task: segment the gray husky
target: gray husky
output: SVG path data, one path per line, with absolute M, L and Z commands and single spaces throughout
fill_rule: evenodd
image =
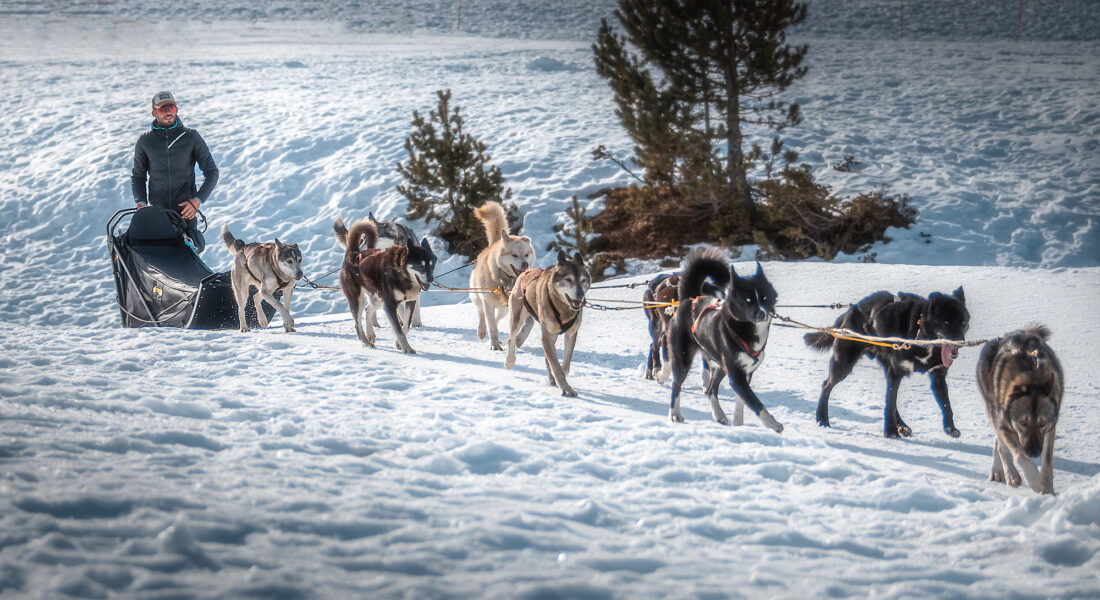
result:
M 1060 411 L 1063 389 L 1063 372 L 1057 357 L 1046 343 L 1051 332 L 1041 325 L 1032 325 L 989 342 L 983 348 L 977 366 L 977 382 L 986 407 L 986 413 L 996 433 L 990 481 L 1005 482 L 1012 487 L 1020 486 L 1021 477 L 1015 466 L 1019 467 L 1028 485 L 1037 493 L 1053 494 L 1053 457 L 1056 427 Z M 1031 460 L 1042 455 L 1042 469 L 1038 469 Z
M 575 253 L 571 260 L 559 250 L 556 266 L 544 269 L 528 269 L 520 273 L 509 295 L 508 306 L 510 318 L 510 330 L 505 367 L 510 370 L 516 361 L 516 349 L 523 344 L 536 320 L 540 323 L 544 356 L 550 384 L 560 388 L 564 396 L 578 396 L 566 380 L 581 321 L 586 293 L 591 283 L 591 277 L 579 253 Z M 555 346 L 557 338 L 563 333 L 565 337 L 563 364 L 558 363 Z
M 268 324 L 267 317 L 260 305 L 261 298 L 277 309 L 282 318 L 285 332 L 295 332 L 294 321 L 289 311 L 295 281 L 304 277 L 301 268 L 302 254 L 297 244 L 283 244 L 276 238 L 274 243 L 246 243 L 232 236 L 227 224 L 222 226 L 222 240 L 234 258 L 231 274 L 231 282 L 237 306 L 241 333 L 249 331 L 245 314 L 250 286 L 258 288 L 253 298 L 260 326 L 265 329 Z M 282 293 L 282 303 L 274 297 L 275 290 Z

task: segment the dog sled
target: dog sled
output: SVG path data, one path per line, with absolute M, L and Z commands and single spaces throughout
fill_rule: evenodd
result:
M 182 223 L 176 214 L 153 206 L 119 210 L 107 223 L 107 239 L 113 268 L 116 292 L 123 327 L 176 327 L 190 329 L 226 329 L 240 327 L 229 272 L 216 273 L 210 269 L 187 243 Z M 246 318 L 250 327 L 259 326 L 256 309 L 250 296 L 246 310 Z M 273 307 L 264 305 L 264 309 L 269 321 L 275 311 Z

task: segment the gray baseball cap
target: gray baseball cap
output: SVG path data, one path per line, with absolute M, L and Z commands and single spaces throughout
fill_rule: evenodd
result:
M 176 102 L 170 91 L 160 91 L 153 96 L 152 101 L 153 108 L 159 108 L 167 104 L 175 104 Z

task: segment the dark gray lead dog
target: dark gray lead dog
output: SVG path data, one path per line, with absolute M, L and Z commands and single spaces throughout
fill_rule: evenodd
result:
M 681 388 L 697 352 L 701 350 L 704 356 L 705 392 L 709 398 L 713 420 L 724 425 L 731 424 L 718 402 L 718 387 L 726 375 L 737 397 L 733 425 L 743 424 L 743 408 L 746 403 L 766 426 L 780 434 L 784 427 L 775 420 L 750 387 L 752 374 L 762 363 L 777 295 L 758 262 L 755 276 L 742 278 L 726 262 L 722 253 L 714 248 L 692 251 L 686 260 L 679 284 L 679 303 L 666 333 L 668 357 L 656 379 L 663 384 L 671 371 L 673 378 L 669 418 L 674 422 L 683 422 L 679 400 Z
M 977 366 L 977 380 L 995 436 L 992 467 L 989 479 L 1018 488 L 1022 478 L 1015 467 L 1019 466 L 1028 485 L 1037 493 L 1053 494 L 1053 458 L 1055 434 L 1063 394 L 1063 372 L 1057 357 L 1046 343 L 1051 332 L 1041 325 L 1032 325 L 989 342 L 983 348 Z M 1042 468 L 1038 470 L 1031 460 L 1042 455 Z

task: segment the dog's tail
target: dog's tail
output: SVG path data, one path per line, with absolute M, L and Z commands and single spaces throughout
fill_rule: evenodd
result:
M 351 226 L 350 231 L 346 228 L 341 218 L 337 217 L 334 223 L 333 228 L 337 241 L 341 247 L 345 248 L 346 252 L 356 253 L 365 247 L 369 249 L 375 248 L 378 240 L 378 234 L 376 225 L 368 220 L 358 221 Z
M 1000 346 L 1003 351 L 1021 356 L 1033 356 L 1037 363 L 1040 356 L 1048 353 L 1049 349 L 1046 344 L 1050 337 L 1051 331 L 1045 326 L 1037 323 L 1033 323 L 1020 330 L 1005 335 L 1000 342 Z
M 222 231 L 222 239 L 228 250 L 233 254 L 235 254 L 245 247 L 246 244 L 232 235 L 227 224 L 223 224 Z
M 486 233 L 489 245 L 491 245 L 500 239 L 503 235 L 507 234 L 508 227 L 506 214 L 501 204 L 495 201 L 489 201 L 474 210 L 475 215 L 482 223 Z
M 341 216 L 337 216 L 334 222 L 333 229 L 337 243 L 342 248 L 347 248 L 347 236 L 348 232 Z
M 723 252 L 715 248 L 706 247 L 693 250 L 687 257 L 683 265 L 679 285 L 679 299 L 693 298 L 704 294 L 703 289 L 708 279 L 718 288 L 724 290 L 730 284 L 731 272 Z
M 1048 341 L 1051 335 L 1050 329 L 1044 325 L 1036 323 L 1032 323 L 1025 327 L 1023 331 L 1028 334 L 1036 337 L 1043 342 Z
M 862 311 L 860 306 L 856 305 L 840 316 L 835 320 L 833 328 L 844 328 L 866 332 L 869 319 Z M 804 335 L 804 342 L 810 347 L 816 350 L 822 351 L 830 349 L 834 342 L 834 337 L 828 333 L 822 332 L 817 332 Z
M 806 334 L 804 337 L 805 343 L 812 348 L 816 350 L 823 351 L 832 347 L 833 338 L 829 334 L 821 332 L 816 332 L 814 333 Z

